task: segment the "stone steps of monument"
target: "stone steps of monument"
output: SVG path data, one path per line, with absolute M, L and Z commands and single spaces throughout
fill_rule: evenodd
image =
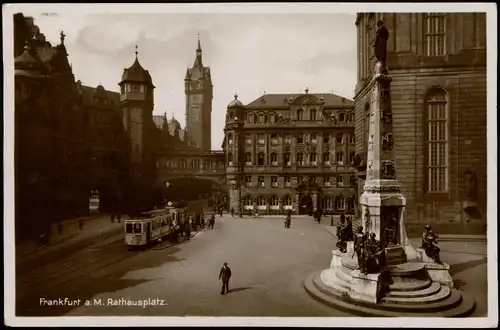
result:
M 356 315 L 367 316 L 392 317 L 457 317 L 469 315 L 474 309 L 475 305 L 473 300 L 466 296 L 462 296 L 458 291 L 451 289 L 450 295 L 439 302 L 415 304 L 415 305 L 396 303 L 383 303 L 375 304 L 354 300 L 349 297 L 346 290 L 333 288 L 324 284 L 321 279 L 321 271 L 309 275 L 304 284 L 306 291 L 311 297 L 336 309 L 342 310 Z
M 386 297 L 411 298 L 429 296 L 435 294 L 441 290 L 441 284 L 434 282 L 428 287 L 420 290 L 412 291 L 390 291 L 386 293 Z
M 429 279 L 414 279 L 408 280 L 410 279 L 400 278 L 402 280 L 398 282 L 397 278 L 393 278 L 393 283 L 389 284 L 389 291 L 416 291 L 428 288 L 432 283 L 433 282 Z
M 405 297 L 399 297 L 391 295 L 386 295 L 380 299 L 382 303 L 397 304 L 413 305 L 416 304 L 426 304 L 435 303 L 443 300 L 447 298 L 451 295 L 451 291 L 449 287 L 445 286 L 441 286 L 438 291 L 433 293 L 429 293 L 425 295 Z M 419 294 L 426 291 L 424 290 L 418 290 Z
M 420 263 L 408 262 L 406 263 L 405 263 L 389 266 L 389 269 L 391 276 L 404 277 L 413 277 L 420 274 L 425 272 L 425 266 Z
M 324 272 L 322 272 L 320 276 L 316 280 L 320 281 L 329 287 L 331 287 L 337 291 L 341 293 L 348 293 L 350 290 L 351 284 L 343 279 L 339 277 L 335 271 L 331 272 L 327 270 Z
M 352 273 L 347 273 L 342 270 L 346 268 L 340 267 L 338 268 L 336 268 L 334 272 L 336 277 L 340 280 L 341 280 L 349 284 L 352 282 Z

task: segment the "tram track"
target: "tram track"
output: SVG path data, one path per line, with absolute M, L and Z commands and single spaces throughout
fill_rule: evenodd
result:
M 101 249 L 92 246 L 80 251 L 64 263 L 56 262 L 46 265 L 46 271 L 41 274 L 36 269 L 32 273 L 35 275 L 21 280 L 16 285 L 18 293 L 16 298 L 19 302 L 23 303 L 31 301 L 31 303 L 38 303 L 38 299 L 48 293 L 55 293 L 59 294 L 73 290 L 68 286 L 76 281 L 83 278 L 89 278 L 96 273 L 127 259 L 134 257 L 149 250 L 156 251 L 163 250 L 183 243 L 186 241 L 180 241 L 176 243 L 168 243 L 157 245 L 149 246 L 139 249 L 130 249 L 122 245 L 113 246 L 117 241 L 102 245 Z M 200 231 L 195 231 L 190 238 L 193 238 Z M 20 288 L 27 288 L 27 290 L 20 290 Z

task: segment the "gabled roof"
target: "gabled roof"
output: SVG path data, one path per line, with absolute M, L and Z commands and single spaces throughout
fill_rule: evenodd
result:
M 290 105 L 296 104 L 300 104 L 301 101 L 305 101 L 309 98 L 314 101 L 320 103 L 324 103 L 324 107 L 328 108 L 333 107 L 353 107 L 355 103 L 351 100 L 332 93 L 327 93 L 321 94 L 265 94 L 245 106 L 248 109 L 289 108 Z

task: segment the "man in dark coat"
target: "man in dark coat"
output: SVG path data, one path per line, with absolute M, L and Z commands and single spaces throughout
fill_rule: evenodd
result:
M 224 295 L 225 293 L 229 293 L 228 283 L 231 276 L 231 269 L 228 267 L 227 262 L 224 262 L 224 264 L 220 271 L 219 276 L 219 280 L 222 279 L 222 282 L 221 295 Z

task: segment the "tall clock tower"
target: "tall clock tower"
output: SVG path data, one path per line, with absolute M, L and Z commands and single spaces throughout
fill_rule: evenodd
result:
M 211 78 L 210 67 L 203 67 L 201 43 L 198 35 L 198 46 L 196 52 L 196 58 L 192 68 L 187 70 L 185 80 L 186 110 L 186 128 L 190 138 L 196 145 L 200 149 L 204 151 L 211 151 L 211 119 L 213 92 L 213 87 Z
M 151 76 L 148 71 L 143 68 L 139 62 L 138 58 L 137 45 L 136 48 L 136 57 L 133 65 L 129 68 L 124 70 L 121 81 L 119 84 L 121 89 L 120 98 L 120 104 L 122 112 L 123 125 L 127 136 L 128 144 L 128 161 L 130 173 L 133 178 L 146 182 L 154 178 L 155 158 L 153 140 L 151 135 L 153 124 L 152 113 L 154 105 L 154 87 Z

